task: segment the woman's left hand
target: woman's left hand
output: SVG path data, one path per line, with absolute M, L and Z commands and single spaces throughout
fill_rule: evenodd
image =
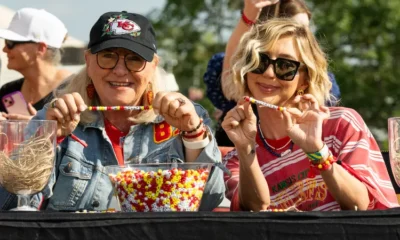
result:
M 182 131 L 190 131 L 194 129 L 198 126 L 200 122 L 200 118 L 196 112 L 194 106 L 190 100 L 180 93 L 176 92 L 158 92 L 155 97 L 153 101 L 153 109 L 165 118 L 166 121 L 172 126 L 177 128 Z
M 285 111 L 283 111 L 284 120 L 285 120 L 289 137 L 293 140 L 294 143 L 302 148 L 304 152 L 309 153 L 318 151 L 323 148 L 324 143 L 322 139 L 322 122 L 330 116 L 329 108 L 324 106 L 320 106 L 314 96 L 310 94 L 306 94 L 301 96 L 296 96 L 294 100 L 295 103 L 299 103 L 300 109 L 296 108 L 289 108 Z

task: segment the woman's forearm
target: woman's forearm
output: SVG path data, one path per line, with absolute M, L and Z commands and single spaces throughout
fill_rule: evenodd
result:
M 259 165 L 254 146 L 238 151 L 238 155 L 240 162 L 239 187 L 238 191 L 240 204 L 244 209 L 256 211 L 265 210 L 269 207 L 270 203 L 270 197 L 268 185 L 263 174 L 261 169 Z
M 359 210 L 367 210 L 369 203 L 369 196 L 368 191 L 366 186 L 336 163 L 332 165 L 331 169 L 320 172 L 327 186 L 329 191 L 335 199 L 340 205 L 342 209 L 353 210 L 356 208 Z
M 229 40 L 228 41 L 225 51 L 225 55 L 223 65 L 222 78 L 220 79 L 224 80 L 224 73 L 228 70 L 229 70 L 231 66 L 230 61 L 232 56 L 236 50 L 236 49 L 243 34 L 250 30 L 251 26 L 246 25 L 241 19 L 240 19 L 233 32 Z

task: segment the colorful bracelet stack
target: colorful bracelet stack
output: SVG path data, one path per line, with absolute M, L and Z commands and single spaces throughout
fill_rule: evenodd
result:
M 311 166 L 319 170 L 320 171 L 324 171 L 329 170 L 333 163 L 336 162 L 336 161 L 333 156 L 332 153 L 326 160 L 321 162 L 317 164 L 314 164 L 310 161 L 312 163 Z
M 179 132 L 182 133 L 180 134 L 187 138 L 195 138 L 192 133 L 195 133 L 203 124 L 203 120 L 204 119 L 200 118 L 200 121 L 198 125 L 193 130 L 187 131 L 183 131 Z M 199 137 L 201 135 L 200 133 Z M 196 137 L 198 137 L 197 135 Z M 203 132 L 204 134 L 204 131 Z
M 309 158 L 310 164 L 310 169 L 308 175 L 308 177 L 313 178 L 315 177 L 315 170 L 324 171 L 329 170 L 331 167 L 333 163 L 337 161 L 333 156 L 326 144 L 324 144 L 323 148 L 320 150 L 316 152 L 312 153 L 306 153 L 307 157 Z
M 200 122 L 196 128 L 190 131 L 181 131 L 182 140 L 184 145 L 187 149 L 201 149 L 208 145 L 210 143 L 210 139 L 207 133 L 206 136 L 205 133 L 207 132 L 207 128 L 203 123 L 203 119 L 200 118 Z M 198 141 L 187 141 L 184 139 L 194 139 L 199 137 L 201 136 L 205 136 L 203 139 Z M 202 127 L 201 131 L 198 130 Z

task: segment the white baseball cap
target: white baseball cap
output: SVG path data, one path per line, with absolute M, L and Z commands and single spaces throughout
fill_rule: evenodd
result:
M 6 29 L 0 29 L 0 37 L 8 40 L 17 41 L 25 41 L 42 42 L 47 44 L 48 46 L 56 48 L 60 48 L 67 34 L 67 30 L 65 26 L 57 17 L 43 9 L 26 8 L 22 8 L 16 12 L 8 28 Z

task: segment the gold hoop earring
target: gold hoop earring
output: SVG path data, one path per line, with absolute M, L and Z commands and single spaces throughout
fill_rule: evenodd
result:
M 304 90 L 300 89 L 298 90 L 297 91 L 297 95 L 301 95 L 299 96 L 304 95 Z

